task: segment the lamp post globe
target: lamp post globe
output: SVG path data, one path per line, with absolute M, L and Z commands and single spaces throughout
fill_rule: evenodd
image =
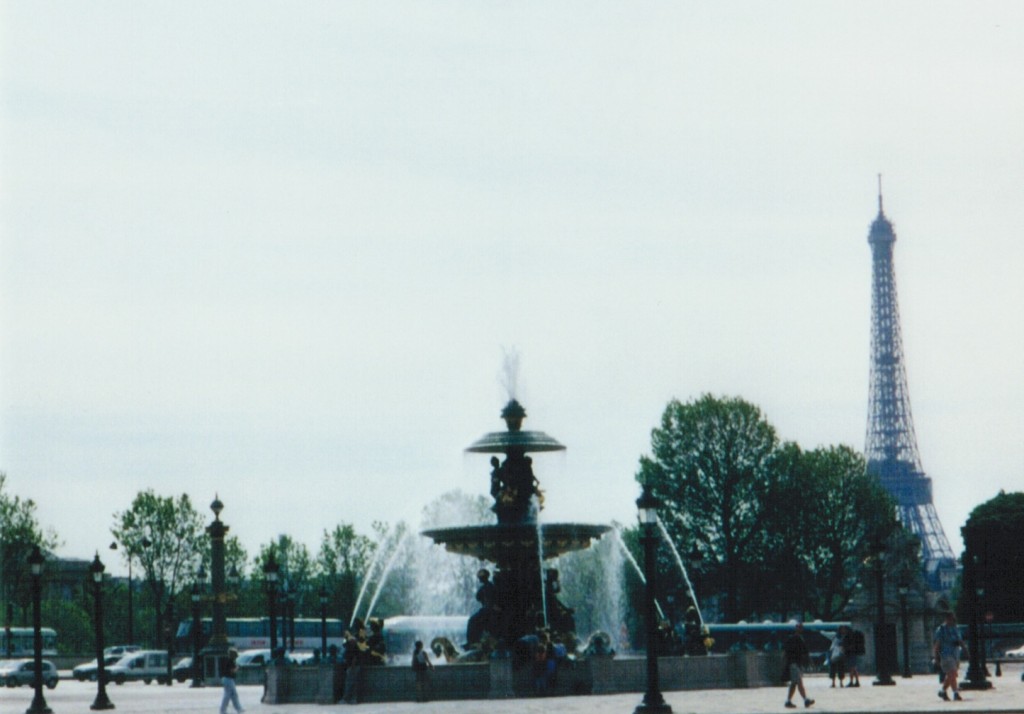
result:
M 646 660 L 646 689 L 643 701 L 635 708 L 635 714 L 668 714 L 672 712 L 671 706 L 666 703 L 659 687 L 657 622 L 655 612 L 656 575 L 655 552 L 656 539 L 655 530 L 658 518 L 657 512 L 662 503 L 651 491 L 648 485 L 644 482 L 641 495 L 636 502 L 642 531 L 641 540 L 644 548 L 645 598 L 645 626 L 647 643 Z

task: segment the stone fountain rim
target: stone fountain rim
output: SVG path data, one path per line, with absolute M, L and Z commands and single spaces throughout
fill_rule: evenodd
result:
M 506 453 L 509 448 L 519 448 L 525 453 L 563 451 L 567 448 L 555 439 L 542 431 L 499 431 L 487 433 L 464 450 L 468 452 L 479 453 Z

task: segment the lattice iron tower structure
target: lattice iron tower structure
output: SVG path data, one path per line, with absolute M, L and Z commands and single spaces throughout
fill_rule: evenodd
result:
M 909 530 L 920 538 L 926 578 L 931 588 L 941 592 L 951 588 L 955 574 L 955 558 L 933 504 L 931 479 L 925 474 L 921 462 L 913 422 L 904 361 L 893 258 L 893 248 L 896 238 L 893 226 L 883 212 L 881 185 L 879 180 L 878 215 L 871 225 L 868 240 L 872 253 L 872 291 L 871 356 L 869 402 L 865 452 L 868 472 L 876 476 L 896 501 L 899 521 Z

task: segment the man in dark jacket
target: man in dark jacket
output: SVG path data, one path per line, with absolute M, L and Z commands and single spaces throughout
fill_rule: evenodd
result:
M 795 626 L 794 633 L 789 637 L 784 646 L 785 666 L 790 682 L 785 708 L 797 708 L 792 699 L 794 693 L 797 689 L 804 701 L 805 708 L 814 705 L 814 700 L 808 698 L 806 692 L 803 681 L 803 673 L 810 665 L 810 653 L 803 636 L 803 624 L 798 622 Z

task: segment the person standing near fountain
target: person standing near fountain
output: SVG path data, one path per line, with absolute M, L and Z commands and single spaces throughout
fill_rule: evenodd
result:
M 414 646 L 414 650 L 412 656 L 412 668 L 415 674 L 416 702 L 421 703 L 428 702 L 431 688 L 431 672 L 433 665 L 425 650 L 421 640 L 417 640 Z

